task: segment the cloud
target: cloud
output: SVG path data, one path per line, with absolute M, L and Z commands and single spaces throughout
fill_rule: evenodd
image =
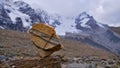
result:
M 81 8 L 80 7 L 82 6 L 78 5 L 79 3 L 78 4 L 79 0 L 73 1 L 75 0 L 33 0 L 35 1 L 29 0 L 25 0 L 25 1 L 30 3 L 30 5 L 31 3 L 33 7 L 34 7 L 38 7 L 36 5 L 35 4 L 35 3 L 40 6 L 38 6 L 39 7 L 42 8 L 47 11 L 51 13 L 59 13 L 67 16 L 68 15 L 73 15 L 78 12 Z M 78 7 L 75 6 L 80 6 Z
M 119 20 L 120 16 L 120 13 L 119 15 L 120 11 L 120 6 L 119 8 L 120 4 L 119 5 L 120 1 L 120 0 L 101 0 L 101 3 L 100 1 L 98 5 L 95 6 L 97 7 L 92 10 L 89 10 L 90 12 L 99 22 L 110 25 L 111 26 L 120 26 L 120 18 Z
M 119 8 L 120 4 L 120 0 L 22 0 L 27 2 L 29 3 L 34 7 L 35 7 L 41 8 L 51 13 L 58 13 L 62 15 L 69 16 L 75 16 L 84 11 L 88 12 L 89 14 L 94 16 L 96 20 L 102 23 L 107 24 L 113 26 L 120 26 L 120 6 Z

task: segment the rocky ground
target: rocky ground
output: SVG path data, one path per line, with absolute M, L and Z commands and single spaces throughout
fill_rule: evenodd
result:
M 64 46 L 65 47 L 61 50 L 57 52 L 56 52 L 50 56 L 45 58 L 41 58 L 37 53 L 34 46 L 30 40 L 29 38 L 29 34 L 27 33 L 20 32 L 8 30 L 4 30 L 0 29 L 0 68 L 119 68 L 120 66 L 120 58 L 117 56 L 111 53 L 104 50 L 98 48 L 92 47 L 81 42 L 76 41 L 72 40 L 64 39 L 66 38 L 61 37 L 61 42 Z
M 5 59 L 0 61 L 0 68 L 61 68 L 61 66 L 60 62 L 61 62 L 59 58 L 60 57 L 54 56 L 49 56 L 51 57 L 42 58 L 42 59 L 39 57 L 14 57 L 10 59 Z

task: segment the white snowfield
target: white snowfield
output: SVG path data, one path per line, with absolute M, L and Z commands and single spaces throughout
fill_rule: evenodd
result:
M 4 6 L 5 9 L 11 12 L 8 12 L 9 17 L 10 17 L 13 22 L 14 25 L 16 23 L 16 19 L 17 17 L 21 18 L 22 22 L 24 22 L 23 25 L 25 27 L 27 27 L 31 25 L 31 21 L 29 16 L 19 11 L 18 10 L 16 6 L 12 3 L 5 3 Z

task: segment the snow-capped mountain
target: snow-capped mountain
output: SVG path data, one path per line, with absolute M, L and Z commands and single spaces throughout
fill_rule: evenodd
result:
M 102 48 L 106 50 L 110 51 L 117 54 L 118 55 L 120 55 L 120 35 L 119 35 L 115 33 L 111 30 L 110 30 L 108 26 L 97 22 L 93 17 L 89 15 L 85 12 L 82 13 L 76 17 L 75 22 L 76 23 L 75 26 L 77 27 L 75 27 L 77 31 L 77 33 L 73 33 L 69 32 L 66 33 L 66 38 L 76 39 L 76 40 L 84 42 L 90 45 L 92 45 L 96 47 Z
M 34 24 L 39 22 L 48 24 L 53 26 L 54 27 L 55 27 L 57 34 L 61 35 L 65 35 L 67 39 L 68 38 L 73 39 L 80 41 L 81 41 L 90 45 L 97 47 L 102 48 L 117 54 L 118 55 L 120 55 L 120 36 L 112 31 L 108 26 L 100 23 L 95 20 L 93 16 L 91 16 L 85 12 L 79 14 L 78 16 L 74 17 L 68 17 L 62 16 L 58 14 L 50 14 L 46 11 L 43 10 L 39 8 L 40 9 L 35 9 L 33 8 L 28 4 L 22 1 L 4 0 L 1 2 L 0 3 L 0 28 L 5 29 L 9 29 L 21 31 L 26 31 Z
M 14 30 L 23 31 L 27 31 L 32 25 L 33 24 L 39 22 L 45 23 L 51 25 L 53 25 L 55 27 L 58 25 L 60 25 L 60 23 L 58 19 L 48 15 L 49 14 L 45 11 L 40 9 L 36 9 L 30 8 L 32 7 L 28 4 L 22 1 L 15 1 L 15 2 L 12 0 L 6 0 L 0 3 L 1 6 L 0 7 L 0 16 L 1 14 L 0 20 L 1 24 L 0 22 L 0 28 L 10 29 Z

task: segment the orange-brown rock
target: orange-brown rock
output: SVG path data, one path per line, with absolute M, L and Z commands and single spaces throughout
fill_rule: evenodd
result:
M 30 38 L 36 47 L 37 52 L 39 53 L 41 57 L 45 57 L 48 56 L 54 52 L 60 50 L 62 47 L 61 42 L 60 44 L 59 38 L 56 34 L 56 33 L 53 27 L 50 26 L 43 23 L 41 23 L 33 25 L 29 32 L 30 32 Z

